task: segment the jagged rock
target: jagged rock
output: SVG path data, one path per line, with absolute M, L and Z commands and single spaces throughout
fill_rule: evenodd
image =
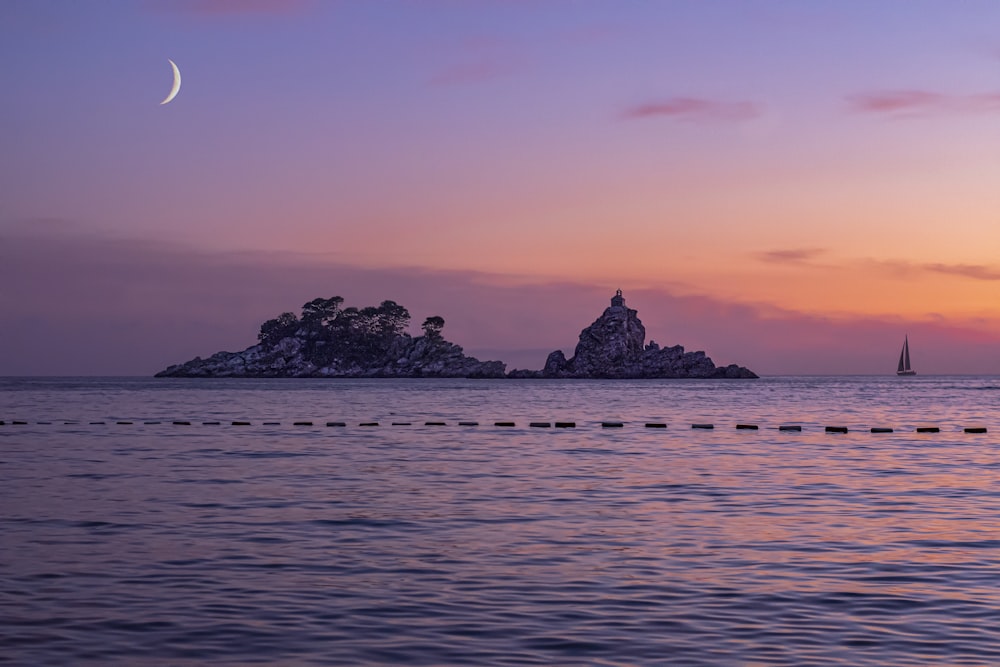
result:
M 340 310 L 341 298 L 335 297 L 327 300 L 318 299 L 304 305 L 302 320 L 288 312 L 261 325 L 260 343 L 239 352 L 219 352 L 206 359 L 196 358 L 186 363 L 170 366 L 155 377 L 327 377 L 331 378 L 410 377 L 503 378 L 506 365 L 499 361 L 482 361 L 465 355 L 462 347 L 445 340 L 440 334 L 443 318 L 429 318 L 425 325 L 425 335 L 413 337 L 402 331 L 409 319 L 406 309 L 388 300 L 379 307 Z
M 619 290 L 611 300 L 611 304 L 595 322 L 581 332 L 573 358 L 567 359 L 561 350 L 554 351 L 548 357 L 540 377 L 556 378 L 758 378 L 750 369 L 735 365 L 719 368 L 701 351 L 686 353 L 681 345 L 664 348 L 652 341 L 645 346 L 645 330 L 635 310 L 626 307 L 622 294 Z

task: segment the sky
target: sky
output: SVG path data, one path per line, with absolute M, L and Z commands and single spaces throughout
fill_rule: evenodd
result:
M 705 351 L 719 364 L 738 363 L 765 374 L 892 373 L 905 335 L 919 374 L 1000 372 L 1000 3 L 927 1 L 402 0 L 4 0 L 0 13 L 0 375 L 146 375 L 183 360 L 253 345 L 260 322 L 315 298 L 338 295 L 359 308 L 390 298 L 409 308 L 416 326 L 431 314 L 445 317 L 444 335 L 473 355 L 536 370 L 554 348 L 571 354 L 580 331 L 598 316 L 619 287 L 657 343 Z M 183 78 L 177 97 L 161 105 L 172 85 L 171 59 Z

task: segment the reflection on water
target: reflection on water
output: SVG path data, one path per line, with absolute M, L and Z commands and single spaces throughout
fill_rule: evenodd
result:
M 286 381 L 0 380 L 0 472 L 0 664 L 244 665 L 501 664 L 853 665 L 1000 665 L 1000 447 L 1000 392 L 991 378 L 791 378 L 744 382 Z M 525 429 L 529 420 L 577 420 L 577 429 Z M 293 427 L 294 420 L 344 419 L 346 428 Z M 481 421 L 481 427 L 419 426 L 430 419 Z M 364 420 L 414 422 L 411 427 L 358 428 Z M 251 419 L 252 427 L 202 426 L 200 421 Z M 941 424 L 939 435 L 914 434 L 914 424 Z M 970 423 L 992 427 L 985 436 L 960 432 Z M 623 419 L 625 429 L 601 429 L 602 419 Z M 803 423 L 802 433 L 778 432 L 777 424 Z M 760 422 L 761 431 L 736 431 L 736 422 Z M 859 431 L 875 425 L 898 428 L 892 435 Z M 824 434 L 827 424 L 848 425 L 848 434 Z M 667 430 L 641 428 L 644 421 L 667 421 Z M 715 422 L 715 431 L 693 431 L 694 422 Z M 490 426 L 496 419 L 515 419 L 515 429 Z

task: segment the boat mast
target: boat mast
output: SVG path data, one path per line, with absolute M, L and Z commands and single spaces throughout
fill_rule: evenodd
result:
M 910 359 L 908 347 L 908 336 L 904 336 L 904 340 L 903 355 L 905 359 L 903 363 L 904 367 L 904 370 L 910 370 Z

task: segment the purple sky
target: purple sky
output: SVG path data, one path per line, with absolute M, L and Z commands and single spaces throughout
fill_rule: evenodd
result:
M 891 373 L 904 334 L 909 334 L 916 367 L 922 373 L 1000 373 L 1000 5 L 995 2 L 853 2 L 566 0 L 140 0 L 5 0 L 0 12 L 0 374 L 150 374 L 172 363 L 252 344 L 261 321 L 317 297 L 340 295 L 357 307 L 392 299 L 408 307 L 417 322 L 434 313 L 446 318 L 445 335 L 476 355 L 538 369 L 553 348 L 568 352 L 619 287 L 658 343 L 706 350 L 717 363 L 740 363 L 763 373 Z M 177 99 L 160 106 L 171 84 L 170 58 L 184 77 Z

